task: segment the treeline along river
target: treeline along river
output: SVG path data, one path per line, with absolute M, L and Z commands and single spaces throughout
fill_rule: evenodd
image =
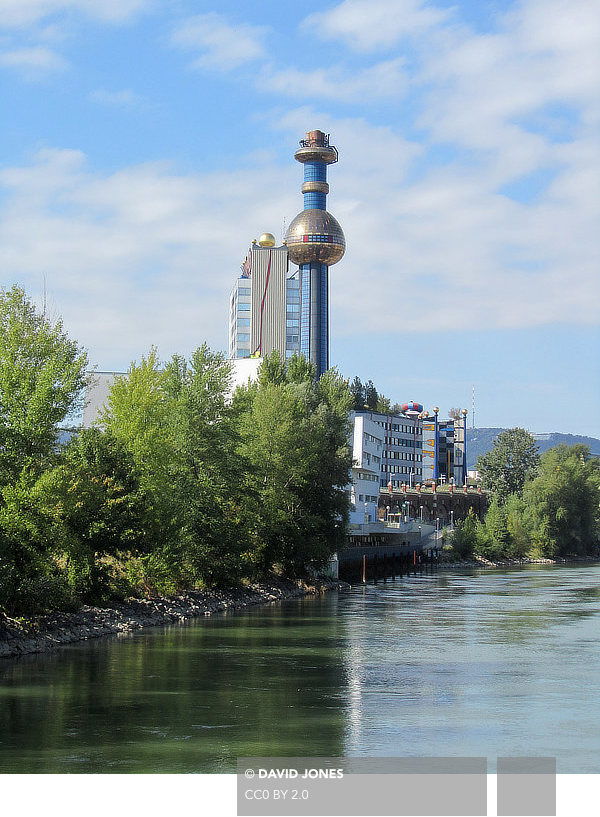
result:
M 488 756 L 556 756 L 558 773 L 600 773 L 600 565 L 536 566 L 506 570 L 434 572 L 277 604 L 68 647 L 46 656 L 30 656 L 0 662 L 0 773 L 233 772 L 237 756 Z

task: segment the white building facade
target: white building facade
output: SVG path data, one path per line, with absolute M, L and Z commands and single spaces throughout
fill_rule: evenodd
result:
M 356 416 L 364 416 L 374 423 L 378 430 L 378 436 L 382 437 L 383 443 L 380 472 L 379 476 L 381 488 L 387 488 L 391 481 L 393 488 L 398 488 L 403 483 L 414 485 L 422 481 L 423 435 L 421 418 L 415 416 L 382 414 L 377 412 L 361 412 Z
M 381 427 L 366 415 L 360 414 L 353 414 L 353 427 L 351 435 L 352 456 L 353 460 L 350 490 L 351 507 L 349 520 L 351 524 L 363 524 L 377 521 L 377 510 L 379 497 L 380 477 L 382 464 L 383 436 Z
M 284 360 L 299 350 L 300 332 L 300 288 L 297 270 L 290 274 L 287 246 L 275 247 L 272 234 L 264 234 L 257 243 L 253 243 L 243 264 L 241 275 L 234 283 L 230 296 L 228 330 L 228 355 L 230 359 L 240 359 L 268 355 L 276 349 Z

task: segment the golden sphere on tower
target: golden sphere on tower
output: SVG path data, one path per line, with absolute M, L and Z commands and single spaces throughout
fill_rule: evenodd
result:
M 259 246 L 264 247 L 274 247 L 276 242 L 274 235 L 270 233 L 264 233 L 259 237 L 258 242 Z
M 316 262 L 331 266 L 341 260 L 345 252 L 345 238 L 341 227 L 335 218 L 327 211 L 320 209 L 309 209 L 301 212 L 294 218 L 289 227 L 285 236 L 291 261 L 299 265 Z

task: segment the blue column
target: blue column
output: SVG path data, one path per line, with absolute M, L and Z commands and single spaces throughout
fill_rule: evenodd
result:
M 301 300 L 300 353 L 315 363 L 317 377 L 321 376 L 329 367 L 328 322 L 328 266 L 316 263 L 302 265 L 300 269 L 301 281 Z
M 310 264 L 304 264 L 300 266 L 301 289 L 301 303 L 300 326 L 300 354 L 305 356 L 306 360 L 310 360 L 310 305 L 311 301 L 310 272 Z
M 304 181 L 309 182 L 314 181 L 323 182 L 327 182 L 327 165 L 323 162 L 306 162 L 304 165 Z M 326 210 L 326 194 L 322 192 L 312 191 L 303 194 L 304 200 L 304 209 L 319 209 Z
M 463 416 L 463 433 L 464 437 L 463 450 L 463 485 L 467 485 L 467 417 L 466 412 Z
M 438 456 L 439 444 L 438 440 L 439 440 L 438 412 L 434 412 L 435 421 L 434 444 L 434 466 L 433 479 L 437 482 L 439 475 Z
M 317 374 L 319 376 L 328 370 L 329 366 L 328 326 L 328 317 L 329 313 L 328 304 L 328 266 L 321 264 L 320 287 L 320 300 L 319 311 L 320 317 L 319 336 L 320 356 L 319 354 L 320 368 Z

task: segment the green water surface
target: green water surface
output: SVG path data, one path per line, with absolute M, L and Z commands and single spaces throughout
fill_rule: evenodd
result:
M 488 756 L 556 756 L 559 773 L 600 773 L 600 565 L 536 566 L 509 570 L 442 572 L 355 587 L 350 591 L 291 601 L 66 647 L 50 655 L 0 661 L 0 773 L 145 773 L 234 772 L 237 756 Z

